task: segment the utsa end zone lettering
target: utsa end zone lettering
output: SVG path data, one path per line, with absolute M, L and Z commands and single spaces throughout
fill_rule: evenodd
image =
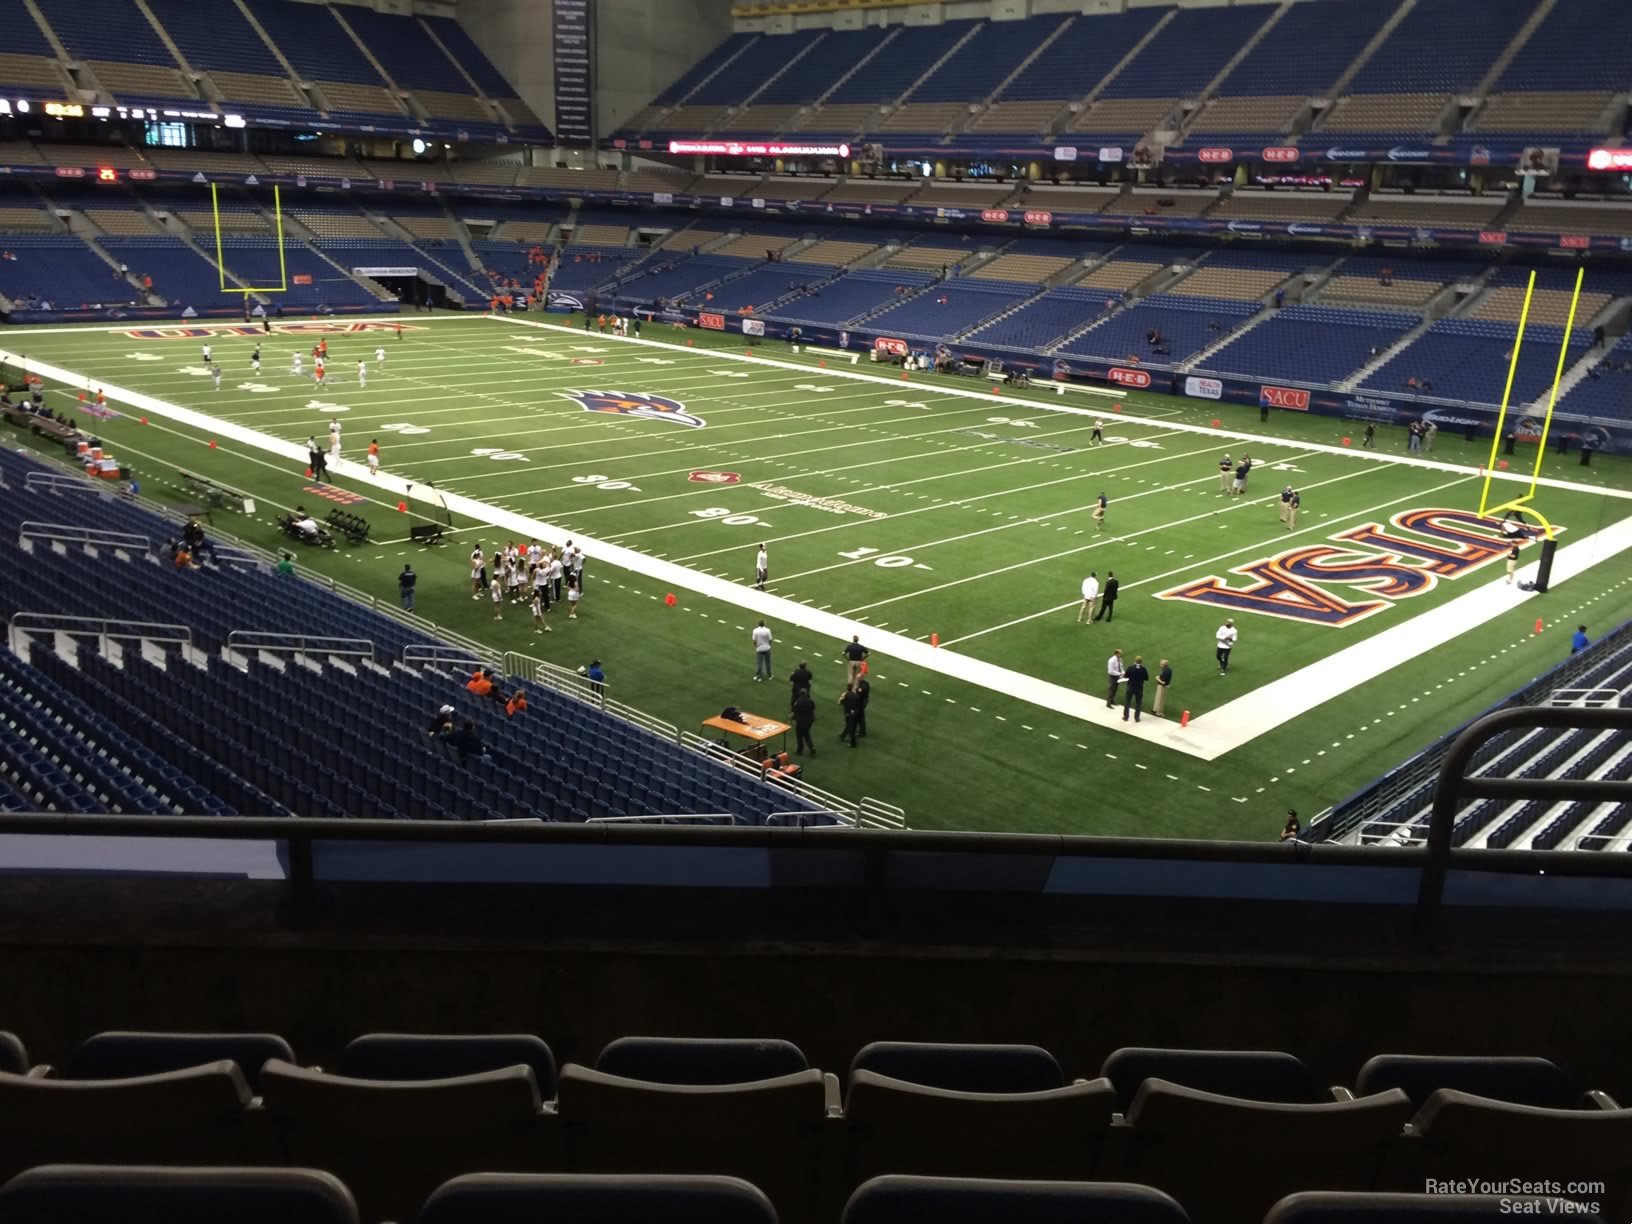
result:
M 1392 527 L 1429 538 L 1421 540 L 1390 532 L 1384 524 L 1369 523 L 1329 537 L 1351 547 L 1334 547 L 1323 544 L 1295 547 L 1231 571 L 1252 580 L 1251 585 L 1235 589 L 1216 575 L 1159 593 L 1156 598 L 1189 602 L 1334 627 L 1349 626 L 1391 606 L 1390 600 L 1408 598 L 1433 589 L 1441 578 L 1458 579 L 1504 556 L 1511 545 L 1493 532 L 1494 523 L 1471 512 L 1432 509 L 1401 512 L 1389 520 Z M 1363 588 L 1367 598 L 1347 599 L 1328 589 L 1334 586 Z
M 704 420 L 687 412 L 683 404 L 675 400 L 649 393 L 631 393 L 619 391 L 579 391 L 563 393 L 563 397 L 577 403 L 587 411 L 597 413 L 630 416 L 653 420 L 661 420 L 695 428 L 705 426 Z
M 214 336 L 261 336 L 263 330 L 258 320 L 255 324 L 209 324 L 131 329 L 122 333 L 128 338 L 152 340 L 193 339 Z M 330 335 L 375 332 L 394 332 L 399 325 L 395 322 L 273 322 L 270 329 L 276 334 L 323 334 Z M 425 330 L 422 324 L 406 323 L 400 325 L 405 332 Z

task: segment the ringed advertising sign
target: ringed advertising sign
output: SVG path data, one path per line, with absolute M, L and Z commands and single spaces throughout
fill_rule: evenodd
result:
M 1225 163 L 1233 160 L 1233 149 L 1217 147 L 1205 147 L 1198 150 L 1198 161 L 1205 163 Z
M 1023 220 L 1026 225 L 1030 225 L 1046 227 L 1052 224 L 1052 212 L 1045 210 L 1026 210 L 1023 214 Z
M 1268 147 L 1261 150 L 1261 154 L 1263 161 L 1271 163 L 1293 163 L 1298 161 L 1301 155 L 1300 150 L 1295 147 Z
M 894 356 L 905 357 L 909 352 L 909 347 L 906 341 L 895 338 L 880 336 L 873 341 L 873 347 L 876 351 Z
M 1151 376 L 1147 371 L 1116 367 L 1112 367 L 1107 374 L 1110 381 L 1119 385 L 1137 388 L 1148 388 L 1151 384 Z
M 701 312 L 698 317 L 698 326 L 704 329 L 721 331 L 725 330 L 725 319 L 722 314 L 710 312 Z
M 1217 400 L 1221 400 L 1222 396 L 1223 384 L 1219 379 L 1191 376 L 1187 376 L 1184 385 L 1185 394 L 1190 397 Z
M 1275 386 L 1260 386 L 1260 406 L 1307 412 L 1310 404 L 1310 392 L 1305 389 L 1290 388 Z

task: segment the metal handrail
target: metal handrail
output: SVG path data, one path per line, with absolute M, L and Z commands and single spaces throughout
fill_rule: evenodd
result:
M 76 525 L 25 520 L 18 527 L 19 545 L 26 539 L 59 540 L 68 543 L 98 545 L 144 552 L 151 552 L 152 545 L 148 536 L 133 533 L 119 532 Z
M 594 824 L 683 824 L 725 821 L 733 825 L 737 824 L 737 818 L 729 813 L 708 813 L 704 814 L 632 815 L 600 817 L 592 817 L 585 823 Z
M 275 653 L 308 653 L 375 658 L 375 646 L 372 640 L 315 634 L 296 634 L 249 630 L 235 630 L 228 633 L 226 643 L 228 648 L 245 652 L 260 651 Z
M 21 638 L 28 633 L 59 632 L 75 636 L 97 636 L 106 652 L 106 644 L 111 640 L 147 640 L 180 642 L 190 646 L 193 642 L 192 629 L 185 625 L 135 621 L 118 618 L 104 618 L 21 611 L 14 614 L 8 620 L 8 642 L 14 654 L 25 656 Z
M 437 645 L 410 644 L 404 648 L 400 658 L 403 664 L 409 666 L 435 665 L 449 663 L 487 667 L 495 666 L 498 662 L 497 653 L 467 650 L 459 646 L 449 647 Z
M 696 752 L 758 781 L 784 789 L 825 809 L 836 810 L 856 819 L 859 805 L 826 791 L 802 779 L 783 774 L 769 775 L 761 764 L 723 746 L 716 741 L 690 732 L 682 731 L 679 736 L 679 743 L 683 747 Z
M 1426 923 L 1439 908 L 1450 863 L 1456 811 L 1463 799 L 1491 798 L 1521 800 L 1632 802 L 1632 779 L 1623 781 L 1563 778 L 1519 779 L 1467 775 L 1466 769 L 1481 746 L 1497 736 L 1516 729 L 1559 728 L 1632 732 L 1632 708 L 1608 707 L 1516 707 L 1489 713 L 1465 729 L 1449 747 L 1440 765 L 1426 844 L 1428 858 L 1420 882 L 1417 911 L 1419 923 Z M 1549 869 L 1558 856 L 1548 855 Z
M 104 498 L 112 498 L 114 490 L 87 479 L 81 475 L 53 472 L 27 472 L 24 479 L 24 490 L 30 492 L 44 490 L 54 492 L 89 492 Z

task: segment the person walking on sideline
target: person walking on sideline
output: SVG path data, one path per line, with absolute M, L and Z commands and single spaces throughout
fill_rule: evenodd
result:
M 1142 656 L 1136 655 L 1131 666 L 1124 673 L 1126 688 L 1123 710 L 1123 721 L 1128 721 L 1130 708 L 1135 722 L 1141 721 L 1144 686 L 1149 677 L 1149 672 L 1143 663 Z
M 1100 589 L 1097 571 L 1091 571 L 1089 576 L 1083 580 L 1081 589 L 1082 597 L 1082 604 L 1079 610 L 1078 623 L 1091 623 L 1095 618 Z
M 1280 496 L 1280 515 L 1283 525 L 1287 522 L 1290 504 L 1294 491 L 1289 483 L 1283 489 Z
M 1101 491 L 1097 498 L 1092 517 L 1097 532 L 1103 532 L 1108 502 L 1105 494 Z
M 757 625 L 751 632 L 751 639 L 754 647 L 756 671 L 754 677 L 756 682 L 773 678 L 771 662 L 771 650 L 773 642 L 772 632 L 767 628 L 764 621 L 760 620 Z
M 566 595 L 569 606 L 568 619 L 577 619 L 579 606 L 583 595 L 583 590 L 581 578 L 575 575 L 569 582 Z
M 1173 676 L 1172 669 L 1167 658 L 1159 661 L 1159 666 L 1156 678 L 1156 687 L 1153 702 L 1153 714 L 1159 718 L 1165 717 L 1165 701 Z
M 1113 708 L 1119 684 L 1123 681 L 1125 670 L 1121 649 L 1115 649 L 1106 661 L 1107 691 L 1106 708 Z
M 1237 640 L 1238 632 L 1234 626 L 1233 619 L 1227 619 L 1215 634 L 1216 644 L 1215 655 L 1220 667 L 1221 677 L 1227 673 L 1231 653 Z
M 869 651 L 859 643 L 859 635 L 854 635 L 851 643 L 844 648 L 847 664 L 847 682 L 853 684 L 861 674 L 863 664 L 869 656 Z
M 765 543 L 761 543 L 758 548 L 755 565 L 757 589 L 764 591 L 768 579 L 768 551 Z
M 796 752 L 802 754 L 816 755 L 816 749 L 811 735 L 816 707 L 807 687 L 795 690 L 791 707 L 796 733 Z
M 405 564 L 398 578 L 400 602 L 403 609 L 412 612 L 415 608 L 415 589 L 417 582 L 417 576 L 410 566 Z
M 1293 489 L 1291 499 L 1287 504 L 1286 513 L 1286 523 L 1288 531 L 1296 529 L 1298 512 L 1301 506 L 1301 494 Z
M 858 697 L 857 712 L 857 728 L 860 738 L 867 738 L 867 726 L 866 722 L 867 710 L 870 699 L 870 684 L 865 675 L 861 675 L 856 681 L 855 688 Z
M 1102 603 L 1095 617 L 1096 620 L 1103 619 L 1109 622 L 1114 620 L 1114 605 L 1118 597 L 1120 583 L 1112 571 L 1108 571 L 1103 591 Z
M 796 701 L 801 691 L 809 691 L 813 684 L 813 676 L 806 662 L 801 661 L 790 676 L 791 690 L 791 699 Z
M 1230 494 L 1234 469 L 1234 465 L 1229 454 L 1224 454 L 1219 463 L 1220 493 Z
M 1089 442 L 1090 446 L 1104 444 L 1103 433 L 1104 422 L 1101 418 L 1094 421 Z
M 370 441 L 367 451 L 367 464 L 370 477 L 377 477 L 379 466 L 379 446 L 377 438 Z
M 1519 545 L 1514 543 L 1509 550 L 1506 561 L 1506 582 L 1511 585 L 1515 582 L 1516 571 L 1520 555 Z
M 849 742 L 852 748 L 857 747 L 862 699 L 852 682 L 841 696 L 839 703 L 844 713 L 845 724 L 839 740 Z
M 1375 445 L 1376 425 L 1372 422 L 1368 422 L 1363 433 L 1362 448 L 1373 449 Z

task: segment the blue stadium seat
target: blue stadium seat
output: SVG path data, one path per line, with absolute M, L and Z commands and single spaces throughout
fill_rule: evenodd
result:
M 214 1224 L 358 1224 L 357 1208 L 347 1188 L 331 1174 L 311 1169 L 147 1167 L 101 1167 L 89 1165 L 54 1164 L 28 1170 L 0 1188 L 0 1218 L 14 1224 Z
M 551 1219 L 580 1224 L 761 1224 L 778 1224 L 776 1212 L 761 1190 L 740 1179 L 720 1176 L 525 1174 L 489 1173 L 458 1177 L 436 1190 L 419 1216 L 419 1224 L 533 1224 Z
M 1496 1100 L 1548 1109 L 1572 1109 L 1581 1104 L 1582 1092 L 1562 1069 L 1547 1059 L 1526 1057 L 1437 1056 L 1388 1054 L 1373 1056 L 1361 1067 L 1356 1080 L 1356 1095 L 1367 1095 L 1398 1087 L 1420 1108 L 1437 1089 L 1453 1089 Z
M 543 1100 L 554 1099 L 556 1083 L 556 1064 L 550 1049 L 539 1037 L 525 1034 L 443 1035 L 376 1033 L 355 1038 L 342 1050 L 335 1068 L 337 1075 L 360 1079 L 403 1081 L 451 1078 L 522 1065 L 530 1068 Z
M 1099 1072 L 1115 1085 L 1117 1106 L 1127 1112 L 1145 1081 L 1157 1079 L 1204 1092 L 1265 1102 L 1311 1104 L 1332 1098 L 1321 1091 L 1304 1062 L 1283 1052 L 1174 1049 L 1124 1047 L 1109 1054 Z
M 1066 1082 L 1057 1062 L 1049 1052 L 1037 1046 L 893 1042 L 873 1042 L 862 1048 L 850 1063 L 850 1073 L 862 1070 L 919 1085 L 966 1093 L 1030 1093 L 1063 1087 Z
M 292 1062 L 295 1058 L 287 1042 L 277 1035 L 252 1033 L 234 1034 L 138 1032 L 111 1031 L 97 1034 L 80 1043 L 58 1074 L 68 1080 L 108 1080 L 161 1074 L 226 1060 L 236 1065 L 252 1089 L 257 1089 L 261 1067 L 272 1058 Z
M 771 1079 L 804 1072 L 810 1067 L 802 1052 L 791 1043 L 781 1040 L 633 1037 L 616 1038 L 601 1051 L 594 1066 L 598 1072 L 630 1079 L 677 1085 L 724 1085 Z
M 1111 1182 L 1011 1180 L 900 1175 L 885 1175 L 868 1181 L 854 1191 L 844 1209 L 841 1224 L 990 1224 L 995 1220 L 1011 1224 L 1081 1224 L 1085 1221 L 1103 1221 L 1107 1224 L 1188 1224 L 1189 1218 L 1182 1207 L 1169 1196 L 1149 1187 Z

